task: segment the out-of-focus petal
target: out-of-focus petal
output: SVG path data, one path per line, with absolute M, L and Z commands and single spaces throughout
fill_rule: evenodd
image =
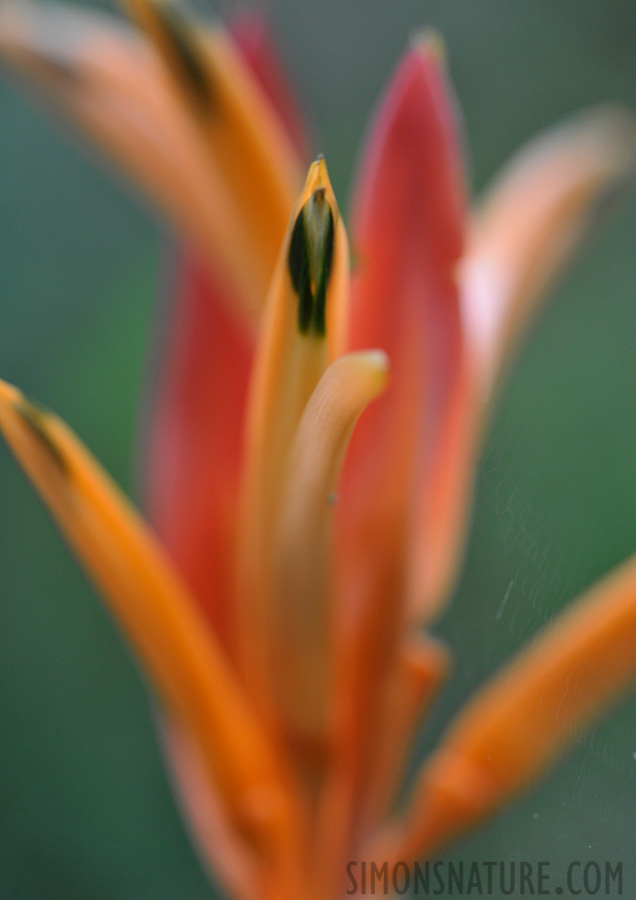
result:
M 230 311 L 237 304 L 228 298 L 230 288 L 222 283 L 222 267 L 207 264 L 197 253 L 182 248 L 177 261 L 177 273 L 167 322 L 162 325 L 161 361 L 152 390 L 150 429 L 145 442 L 144 480 L 150 519 L 223 643 L 233 649 L 233 547 L 235 539 L 238 471 L 242 455 L 242 435 L 248 374 L 251 361 L 251 342 Z M 230 31 L 240 53 L 263 90 L 300 156 L 305 156 L 307 144 L 302 118 L 287 85 L 263 18 L 255 14 L 244 14 L 233 20 Z M 210 52 L 214 52 L 215 36 L 212 32 Z
M 188 110 L 232 199 L 243 235 L 235 251 L 241 256 L 244 268 L 252 272 L 260 287 L 260 295 L 254 298 L 254 312 L 262 310 L 280 248 L 301 183 L 302 173 L 297 156 L 274 110 L 229 37 L 219 29 L 197 30 L 169 0 L 126 0 L 127 6 L 161 56 L 166 74 Z
M 423 634 L 408 636 L 401 646 L 397 663 L 391 675 L 384 725 L 375 749 L 366 795 L 363 799 L 365 808 L 364 817 L 365 828 L 374 829 L 392 807 L 418 725 L 426 715 L 449 671 L 450 655 L 445 646 L 435 639 Z
M 260 85 L 277 114 L 301 160 L 307 158 L 309 151 L 309 143 L 306 126 L 300 108 L 292 91 L 290 79 L 285 73 L 264 18 L 255 12 L 240 14 L 230 22 L 230 32 L 242 56 Z
M 354 435 L 343 478 L 343 577 L 351 581 L 342 593 L 361 602 L 377 580 L 377 572 L 390 560 L 393 567 L 404 554 L 414 512 L 413 491 L 442 426 L 462 358 L 456 268 L 463 246 L 464 212 L 463 174 L 454 114 L 438 43 L 430 37 L 409 50 L 393 79 L 372 128 L 354 199 L 352 238 L 357 267 L 354 274 L 349 343 L 353 349 L 380 346 L 390 358 L 392 375 L 389 389 L 367 415 Z M 384 603 L 391 603 L 401 586 L 398 582 L 387 597 L 383 584 Z
M 463 384 L 459 383 L 444 430 L 440 431 L 435 472 L 424 482 L 429 490 L 423 498 L 408 586 L 410 615 L 417 620 L 428 620 L 438 614 L 453 585 L 462 551 L 472 491 L 472 477 L 491 397 L 507 360 L 552 282 L 591 227 L 605 201 L 634 169 L 636 161 L 636 126 L 632 114 L 613 108 L 584 113 L 534 141 L 511 161 L 489 192 L 473 224 L 461 270 L 461 298 L 468 363 Z
M 253 847 L 248 846 L 231 823 L 219 796 L 209 781 L 195 741 L 191 739 L 186 729 L 174 721 L 166 720 L 159 727 L 165 753 L 175 792 L 183 807 L 185 825 L 193 838 L 194 846 L 198 848 L 202 861 L 229 891 L 233 900 L 262 900 L 263 874 Z
M 70 118 L 146 192 L 221 276 L 231 290 L 231 296 L 253 328 L 266 296 L 278 249 L 283 237 L 299 184 L 300 170 L 294 152 L 267 101 L 229 39 L 217 30 L 207 30 L 204 53 L 218 76 L 217 97 L 225 116 L 204 132 L 166 76 L 165 67 L 152 48 L 125 24 L 105 15 L 55 3 L 41 4 L 27 1 L 4 3 L 0 12 L 0 55 L 13 70 Z M 237 177 L 242 165 L 252 164 L 255 152 L 262 164 L 251 170 L 257 185 Z M 214 153 L 210 149 L 210 133 L 214 133 Z
M 580 601 L 562 615 L 476 695 L 461 712 L 422 771 L 404 825 L 395 838 L 390 858 L 413 859 L 430 853 L 463 830 L 479 822 L 541 775 L 561 751 L 574 741 L 584 727 L 599 716 L 636 680 L 636 562 L 633 558 L 589 591 Z
M 143 483 L 148 517 L 222 644 L 231 652 L 235 649 L 233 546 L 235 538 L 240 465 L 243 451 L 243 422 L 252 352 L 250 339 L 225 298 L 227 290 L 218 277 L 214 279 L 198 255 L 183 248 L 179 256 L 167 322 L 163 326 L 161 362 L 157 368 L 144 447 Z
M 481 422 L 476 401 L 477 394 L 474 373 L 465 354 L 459 364 L 453 384 L 449 391 L 444 419 L 440 421 L 436 438 L 424 465 L 424 472 L 416 499 L 416 512 L 406 581 L 407 617 L 413 623 L 421 625 L 436 616 L 449 596 L 458 571 L 469 515 Z
M 303 414 L 290 452 L 274 552 L 271 605 L 271 633 L 270 644 L 275 697 L 287 732 L 292 738 L 324 745 L 330 692 L 333 688 L 333 673 L 330 668 L 333 652 L 332 572 L 330 562 L 332 555 L 332 524 L 338 480 L 346 449 L 356 421 L 366 407 L 385 388 L 388 366 L 386 356 L 381 352 L 362 351 L 340 357 L 325 372 L 312 395 Z
M 0 430 L 57 522 L 68 541 L 103 594 L 146 667 L 171 713 L 185 725 L 196 741 L 210 781 L 216 786 L 237 828 L 251 839 L 260 852 L 276 858 L 279 865 L 296 847 L 298 824 L 277 758 L 247 704 L 213 636 L 208 632 L 191 597 L 139 517 L 69 429 L 56 417 L 33 406 L 15 389 L 0 381 Z
M 397 71 L 380 106 L 370 134 L 354 196 L 352 238 L 356 270 L 354 274 L 349 346 L 353 349 L 378 346 L 388 354 L 392 378 L 384 395 L 369 409 L 353 435 L 343 474 L 337 553 L 339 702 L 338 727 L 342 755 L 330 794 L 334 807 L 324 814 L 326 841 L 338 843 L 337 829 L 327 823 L 337 821 L 346 834 L 348 817 L 360 815 L 362 790 L 377 729 L 382 727 L 388 671 L 398 655 L 398 638 L 405 614 L 403 600 L 410 539 L 420 498 L 427 493 L 423 479 L 428 476 L 462 368 L 463 353 L 456 270 L 463 247 L 465 212 L 463 171 L 454 106 L 449 94 L 441 45 L 436 37 L 426 35 L 409 50 Z
M 475 355 L 485 397 L 496 382 L 503 366 L 549 286 L 598 217 L 599 211 L 636 166 L 636 120 L 632 114 L 620 109 L 602 108 L 583 113 L 534 140 L 513 158 L 488 192 L 475 217 L 462 272 L 462 306 L 467 338 Z
M 246 451 L 243 469 L 238 553 L 241 603 L 241 641 L 247 677 L 253 690 L 261 693 L 267 689 L 267 653 L 262 641 L 267 632 L 268 586 L 271 582 L 272 541 L 278 516 L 291 445 L 305 406 L 328 364 L 341 351 L 348 298 L 348 244 L 324 162 L 321 157 L 311 166 L 280 254 L 264 317 L 262 334 L 252 375 L 247 415 Z

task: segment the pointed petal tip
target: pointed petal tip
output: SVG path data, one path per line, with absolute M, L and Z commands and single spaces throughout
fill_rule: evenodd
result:
M 607 105 L 582 113 L 581 129 L 589 129 L 591 152 L 597 151 L 599 158 L 605 165 L 608 176 L 618 180 L 631 177 L 636 171 L 636 114 L 627 108 Z
M 430 26 L 415 32 L 412 36 L 409 48 L 427 62 L 431 61 L 441 68 L 445 67 L 447 63 L 447 48 L 446 43 L 440 32 Z
M 407 102 L 412 98 L 411 91 L 420 91 L 425 88 L 430 79 L 441 76 L 445 77 L 447 66 L 448 57 L 446 44 L 441 34 L 435 28 L 428 27 L 417 30 L 412 34 L 390 84 L 396 88 L 397 98 L 401 97 L 403 102 Z
M 555 128 L 547 138 L 540 136 L 537 140 L 537 150 L 541 157 L 547 159 L 551 155 L 556 156 L 560 152 L 566 152 L 570 168 L 587 172 L 591 183 L 597 177 L 601 185 L 604 180 L 610 184 L 628 177 L 636 171 L 636 114 L 629 108 L 608 104 L 578 111 Z M 528 164 L 536 165 L 536 157 L 528 156 Z
M 303 188 L 297 200 L 293 216 L 293 220 L 295 220 L 300 211 L 310 198 L 317 192 L 323 192 L 329 204 L 332 208 L 334 215 L 338 215 L 338 209 L 333 189 L 329 175 L 325 159 L 321 152 L 309 166 Z
M 32 11 L 29 3 L 19 4 L 10 0 L 0 3 L 0 52 L 3 62 L 17 64 L 33 49 L 31 45 L 40 42 L 32 25 L 29 21 Z
M 386 196 L 387 210 L 396 209 L 396 185 L 411 180 L 413 185 L 408 191 L 412 199 L 421 196 L 422 208 L 436 208 L 444 218 L 450 219 L 437 232 L 446 235 L 448 224 L 455 233 L 453 254 L 457 255 L 463 242 L 463 224 L 465 216 L 465 195 L 463 150 L 461 136 L 461 116 L 443 60 L 445 56 L 442 38 L 434 30 L 424 30 L 415 34 L 392 75 L 380 101 L 365 141 L 352 203 L 352 230 L 356 252 L 360 252 L 365 244 L 373 242 L 372 235 L 379 240 L 386 229 L 377 210 L 371 213 L 372 196 Z
M 61 70 L 71 72 L 71 52 L 78 37 L 88 25 L 89 17 L 75 16 L 72 9 L 58 3 L 39 4 L 26 0 L 1 0 L 0 5 L 0 55 L 3 60 L 14 65 L 33 68 L 38 64 L 54 65 Z
M 7 414 L 12 412 L 18 404 L 24 401 L 23 394 L 16 388 L 0 378 L 0 430 L 3 430 L 6 420 Z
M 305 189 L 312 192 L 317 189 L 323 188 L 331 189 L 331 184 L 325 159 L 323 154 L 319 153 L 311 164 L 308 171 L 305 187 Z
M 10 402 L 16 396 L 20 394 L 17 389 L 2 379 L 0 379 L 0 400 L 6 402 Z

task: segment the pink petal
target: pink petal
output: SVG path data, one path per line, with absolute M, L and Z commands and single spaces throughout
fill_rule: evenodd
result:
M 430 480 L 429 498 L 424 498 L 416 542 L 429 553 L 414 554 L 410 575 L 410 600 L 413 613 L 419 618 L 434 616 L 449 593 L 462 551 L 474 466 L 493 390 L 497 387 L 503 370 L 551 285 L 598 218 L 598 210 L 635 169 L 636 127 L 632 115 L 623 110 L 602 108 L 578 114 L 569 121 L 539 136 L 515 155 L 494 184 L 473 223 L 461 269 L 461 297 L 466 341 L 471 360 L 471 377 L 457 394 L 454 414 L 437 458 L 437 472 Z
M 597 220 L 599 209 L 634 172 L 636 165 L 636 121 L 632 113 L 619 108 L 602 107 L 585 111 L 534 139 L 513 157 L 490 188 L 475 217 L 462 270 L 462 302 L 467 334 L 476 359 L 486 396 L 498 380 L 503 366 L 525 330 L 551 285 Z

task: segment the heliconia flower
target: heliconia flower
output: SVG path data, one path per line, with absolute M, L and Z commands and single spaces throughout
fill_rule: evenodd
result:
M 305 134 L 266 33 L 258 21 L 244 19 L 229 33 L 192 23 L 164 0 L 127 0 L 140 31 L 100 14 L 24 1 L 1 8 L 0 49 L 9 67 L 34 86 L 122 168 L 168 217 L 181 237 L 174 298 L 145 444 L 145 522 L 65 425 L 5 383 L 0 385 L 0 429 L 112 610 L 164 702 L 162 736 L 185 811 L 203 854 L 234 898 L 331 900 L 344 892 L 347 859 L 413 860 L 430 854 L 498 809 L 542 774 L 569 742 L 632 684 L 636 673 L 636 559 L 630 560 L 570 607 L 467 703 L 421 770 L 405 809 L 392 813 L 411 736 L 447 674 L 450 652 L 426 631 L 449 598 L 460 562 L 475 463 L 490 404 L 505 364 L 548 287 L 596 218 L 596 211 L 635 168 L 636 124 L 618 108 L 586 112 L 538 139 L 516 156 L 474 213 L 468 207 L 458 124 L 439 37 L 425 32 L 411 44 L 383 97 L 368 136 L 353 197 L 351 227 L 354 268 L 350 283 L 348 239 L 322 157 L 311 164 L 303 186 Z

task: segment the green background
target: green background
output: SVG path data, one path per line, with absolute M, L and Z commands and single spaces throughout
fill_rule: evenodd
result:
M 170 795 L 153 732 L 151 703 L 134 661 L 3 446 L 0 450 L 0 899 L 5 900 L 134 900 L 197 900 L 213 896 L 196 861 Z M 479 467 L 474 517 L 465 565 L 452 607 L 438 628 L 455 649 L 454 676 L 418 746 L 420 755 L 432 746 L 449 716 L 487 675 L 564 604 L 636 548 L 636 201 L 633 193 L 585 249 L 556 290 L 502 390 Z M 169 259 L 169 242 L 159 223 L 98 164 L 2 81 L 0 85 L 0 373 L 66 418 L 127 490 L 133 483 L 133 455 L 153 302 Z M 315 131 L 314 150 L 324 152 L 343 206 L 360 140 L 373 105 L 412 30 L 431 23 L 443 30 L 470 140 L 471 181 L 477 192 L 522 140 L 577 108 L 608 100 L 636 105 L 635 0 L 478 0 L 310 2 L 272 1 L 269 6 L 278 37 Z M 633 695 L 589 736 L 578 739 L 568 760 L 530 794 L 454 851 L 454 860 L 550 860 L 555 881 L 569 860 L 623 861 L 626 896 L 636 895 L 636 703 Z

